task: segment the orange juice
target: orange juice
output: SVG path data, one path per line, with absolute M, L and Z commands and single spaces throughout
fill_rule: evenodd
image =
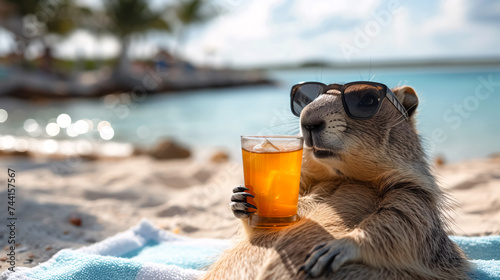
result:
M 246 200 L 257 207 L 256 214 L 261 217 L 290 217 L 297 214 L 297 207 L 299 192 L 300 174 L 302 158 L 302 148 L 293 151 L 275 152 L 253 152 L 242 149 L 245 181 L 245 185 L 249 190 L 248 192 L 256 197 Z

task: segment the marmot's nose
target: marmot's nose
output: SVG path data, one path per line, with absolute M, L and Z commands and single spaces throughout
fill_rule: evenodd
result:
M 303 126 L 306 130 L 311 131 L 313 131 L 321 129 L 323 127 L 324 121 L 320 120 L 319 121 L 313 122 L 304 123 Z

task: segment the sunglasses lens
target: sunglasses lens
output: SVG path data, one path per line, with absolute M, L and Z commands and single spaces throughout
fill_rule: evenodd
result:
M 360 84 L 349 85 L 346 89 L 345 87 L 344 93 L 345 103 L 348 111 L 353 117 L 362 118 L 370 118 L 374 116 L 377 112 L 379 108 L 381 100 L 381 92 L 384 88 L 372 85 Z
M 295 115 L 299 116 L 303 108 L 310 103 L 321 94 L 323 90 L 323 86 L 321 84 L 308 83 L 299 85 L 294 88 L 294 93 L 292 103 L 292 110 Z

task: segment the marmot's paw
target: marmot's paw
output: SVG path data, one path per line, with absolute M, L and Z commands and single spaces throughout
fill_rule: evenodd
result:
M 302 271 L 306 274 L 308 278 L 316 278 L 337 271 L 344 263 L 351 261 L 356 261 L 360 259 L 360 252 L 359 247 L 346 238 L 342 238 L 340 239 L 317 245 L 306 258 L 305 264 L 300 268 L 299 273 Z
M 251 194 L 244 191 L 248 191 L 248 189 L 241 185 L 239 186 L 234 188 L 233 191 L 231 198 L 230 206 L 234 216 L 241 219 L 244 218 L 248 218 L 249 216 L 252 212 L 248 211 L 250 209 L 248 208 L 258 209 L 253 205 L 247 202 L 247 197 L 255 197 Z

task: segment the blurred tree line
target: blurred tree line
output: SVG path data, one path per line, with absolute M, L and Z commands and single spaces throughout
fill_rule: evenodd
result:
M 160 7 L 152 7 L 149 0 L 101 0 L 102 5 L 96 6 L 81 5 L 82 1 L 70 0 L 0 0 L 0 26 L 12 33 L 15 39 L 15 51 L 25 60 L 25 50 L 36 41 L 41 42 L 46 49 L 51 49 L 76 30 L 87 30 L 96 36 L 105 35 L 111 35 L 121 42 L 121 48 L 115 68 L 119 72 L 126 64 L 126 54 L 133 37 L 146 33 L 153 30 L 166 33 L 176 39 L 175 52 L 182 44 L 188 30 L 191 26 L 205 22 L 213 18 L 216 14 L 214 7 L 210 1 L 196 0 L 179 0 L 168 3 Z

